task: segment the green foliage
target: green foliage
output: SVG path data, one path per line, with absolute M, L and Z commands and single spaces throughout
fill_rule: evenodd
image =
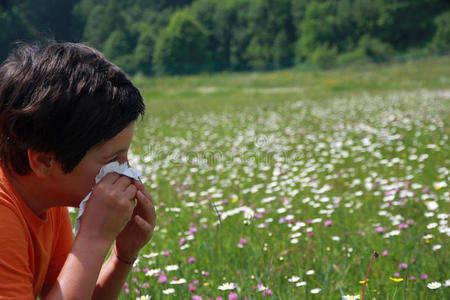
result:
M 195 73 L 206 69 L 209 62 L 207 48 L 207 31 L 195 18 L 185 11 L 180 11 L 175 13 L 172 17 L 168 27 L 161 33 L 156 43 L 154 57 L 155 70 L 160 74 L 184 74 Z
M 301 37 L 297 43 L 296 56 L 296 60 L 299 62 L 303 61 L 310 57 L 314 53 L 318 47 L 321 48 L 314 56 L 320 57 L 320 52 L 327 52 L 326 48 L 330 48 L 324 44 L 327 44 L 333 47 L 336 43 L 335 38 L 337 36 L 336 15 L 336 6 L 334 2 L 328 1 L 323 2 L 311 2 L 308 6 L 305 15 L 305 17 L 301 24 Z
M 359 41 L 358 48 L 362 50 L 365 55 L 369 57 L 374 61 L 385 61 L 394 54 L 394 49 L 390 44 L 380 41 L 379 39 L 373 38 L 368 35 L 363 35 Z
M 155 46 L 155 39 L 152 33 L 144 30 L 141 34 L 138 40 L 137 46 L 135 50 L 134 56 L 135 56 L 141 72 L 148 75 L 153 73 L 153 67 L 152 63 L 154 50 Z
M 252 37 L 245 53 L 245 57 L 248 61 L 248 64 L 255 69 L 271 69 L 275 67 L 289 66 L 292 62 L 292 56 L 290 44 L 293 42 L 295 34 L 291 14 L 291 4 L 289 0 L 277 1 L 258 0 L 251 3 L 249 17 L 249 34 Z
M 132 52 L 132 46 L 129 40 L 129 36 L 122 30 L 117 29 L 112 32 L 109 37 L 104 44 L 103 49 L 104 54 L 108 59 L 113 60 L 125 54 Z
M 190 72 L 202 70 L 214 71 L 231 70 L 267 70 L 288 67 L 296 63 L 304 64 L 323 60 L 317 58 L 333 54 L 335 50 L 339 62 L 372 60 L 377 61 L 389 60 L 391 55 L 395 53 L 396 57 L 413 52 L 439 51 L 448 49 L 448 13 L 450 9 L 450 2 L 446 0 L 220 0 L 168 0 L 158 1 L 136 0 L 6 0 L 0 2 L 2 27 L 1 40 L 5 46 L 0 52 L 0 58 L 5 58 L 12 42 L 18 40 L 40 40 L 47 38 L 63 41 L 83 41 L 103 51 L 114 61 L 121 61 L 121 67 L 147 74 L 155 74 L 156 41 L 170 41 L 166 28 L 174 15 L 181 10 L 189 12 L 204 29 L 195 31 L 201 35 L 189 42 L 192 48 L 194 41 L 200 43 L 197 47 L 208 61 L 182 62 L 195 66 Z M 195 54 L 180 54 L 195 59 Z M 192 67 L 182 69 L 185 73 Z M 128 62 L 131 66 L 122 66 Z M 206 30 L 206 47 L 204 44 Z
M 450 11 L 447 11 L 438 16 L 435 20 L 436 30 L 433 38 L 432 45 L 437 49 L 443 50 L 447 50 L 450 49 Z
M 103 50 L 104 44 L 114 30 L 120 28 L 123 24 L 118 10 L 115 1 L 110 1 L 104 6 L 98 5 L 93 8 L 90 12 L 87 19 L 83 35 L 83 41 L 99 49 Z
M 2 60 L 6 58 L 10 49 L 17 40 L 18 36 L 23 40 L 27 40 L 33 38 L 33 33 L 32 28 L 26 21 L 17 11 L 14 7 L 4 8 L 0 7 L 0 45 L 3 45 L 0 49 L 0 57 Z
M 308 60 L 310 62 L 324 69 L 330 68 L 334 66 L 337 56 L 337 47 L 335 46 L 330 46 L 327 44 L 323 44 L 316 46 L 315 50 L 309 55 Z

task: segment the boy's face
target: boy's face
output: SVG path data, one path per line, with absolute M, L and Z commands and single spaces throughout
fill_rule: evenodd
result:
M 52 196 L 55 205 L 72 206 L 78 206 L 84 197 L 90 192 L 95 184 L 95 178 L 102 166 L 110 162 L 117 161 L 120 163 L 128 162 L 127 154 L 129 149 L 134 131 L 134 121 L 114 137 L 91 148 L 85 155 L 78 165 L 69 173 L 64 173 L 61 168 L 55 174 L 53 191 L 56 192 Z

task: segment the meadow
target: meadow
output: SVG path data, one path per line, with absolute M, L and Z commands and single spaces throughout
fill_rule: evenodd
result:
M 143 171 L 143 179 L 152 194 L 158 217 L 153 239 L 142 251 L 123 289 L 121 299 L 245 299 L 362 299 L 364 289 L 365 299 L 450 299 L 449 249 L 450 155 L 450 56 L 411 62 L 353 67 L 324 71 L 290 69 L 276 72 L 229 73 L 180 77 L 133 78 L 145 98 L 147 109 L 146 117 L 138 122 L 130 156 L 131 165 Z

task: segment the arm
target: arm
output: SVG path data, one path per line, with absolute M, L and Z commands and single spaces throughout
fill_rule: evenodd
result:
M 102 265 L 102 263 L 108 251 L 112 241 L 103 241 L 97 238 L 90 240 L 88 235 L 82 232 L 83 228 L 89 228 L 82 223 L 79 234 L 75 240 L 71 253 L 69 255 L 56 283 L 47 297 L 43 297 L 43 299 L 65 299 L 66 295 L 76 295 L 78 299 L 88 299 L 92 297 L 94 299 L 116 299 L 119 295 L 124 282 L 132 266 L 118 260 L 117 255 L 130 262 L 135 260 L 139 251 L 151 238 L 155 224 L 156 214 L 150 195 L 141 182 L 133 182 L 138 191 L 135 193 L 138 203 L 134 208 L 132 217 L 117 237 L 114 250 L 106 262 Z
M 111 245 L 118 233 L 122 231 L 130 220 L 133 214 L 135 208 L 134 201 L 137 189 L 132 180 L 127 177 L 119 175 L 115 173 L 111 173 L 104 177 L 94 188 L 92 194 L 81 223 L 80 230 L 73 244 L 72 248 L 60 273 L 56 282 L 48 293 L 41 298 L 46 299 L 90 299 L 96 288 L 96 283 L 100 273 L 104 259 Z
M 123 260 L 130 262 L 134 262 L 138 255 L 139 250 L 151 239 L 155 225 L 156 215 L 151 196 L 140 181 L 134 182 L 138 190 L 136 196 L 138 202 L 133 213 L 133 217 L 121 233 L 118 236 L 113 251 L 101 270 L 94 295 L 93 299 L 114 299 L 118 297 L 132 265 L 119 260 L 117 254 Z

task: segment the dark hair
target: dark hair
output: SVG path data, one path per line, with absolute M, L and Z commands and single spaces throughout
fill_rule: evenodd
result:
M 98 51 L 84 44 L 72 43 L 55 43 L 47 46 L 31 45 L 21 45 L 7 58 L 0 68 L 0 162 L 3 167 L 10 168 L 19 174 L 26 174 L 30 171 L 27 150 L 32 149 L 47 153 L 53 153 L 65 172 L 71 172 L 84 156 L 94 145 L 112 138 L 132 122 L 144 114 L 145 106 L 138 90 L 120 69 L 109 61 Z

